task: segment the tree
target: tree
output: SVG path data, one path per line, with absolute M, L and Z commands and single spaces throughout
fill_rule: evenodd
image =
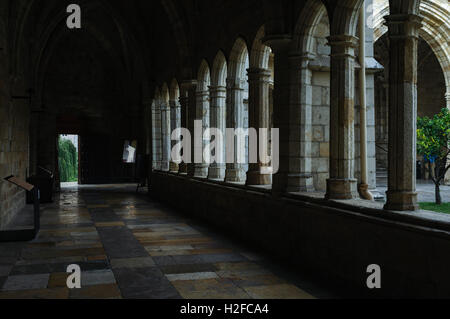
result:
M 450 112 L 446 107 L 441 112 L 432 118 L 424 117 L 418 119 L 418 152 L 423 155 L 429 160 L 435 160 L 435 173 L 433 177 L 431 164 L 429 168 L 430 175 L 435 185 L 436 195 L 436 204 L 441 205 L 442 201 L 440 193 L 440 186 L 447 172 L 450 168 Z
M 66 140 L 59 138 L 59 166 L 60 178 L 61 182 L 74 182 L 78 180 L 78 154 L 76 148 L 70 140 Z

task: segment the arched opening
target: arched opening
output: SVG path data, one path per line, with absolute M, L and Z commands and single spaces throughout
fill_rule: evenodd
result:
M 205 136 L 205 132 L 209 129 L 210 125 L 210 95 L 209 88 L 211 84 L 211 80 L 210 69 L 207 62 L 204 59 L 201 63 L 198 73 L 197 84 L 197 103 L 196 101 L 197 108 L 197 112 L 202 121 L 202 144 L 200 150 L 195 150 L 203 153 L 203 151 L 210 141 L 209 137 Z M 195 177 L 207 178 L 208 176 L 209 167 L 208 163 L 206 163 L 203 157 L 203 163 L 197 163 L 195 169 Z
M 169 104 L 170 106 L 170 134 L 172 135 L 175 130 L 181 128 L 181 113 L 180 94 L 180 90 L 178 82 L 176 79 L 173 79 L 171 83 L 170 90 Z M 179 167 L 178 160 L 171 157 L 170 166 L 170 171 L 175 173 L 179 171 Z M 171 139 L 171 149 L 180 141 Z
M 153 168 L 155 170 L 162 170 L 162 137 L 161 133 L 162 131 L 161 108 L 161 95 L 158 87 L 155 91 L 154 98 L 152 104 L 152 132 L 153 158 L 152 156 Z
M 225 177 L 225 171 L 226 167 L 225 162 L 225 151 L 226 153 L 225 145 L 226 121 L 227 82 L 227 62 L 225 56 L 222 51 L 219 51 L 216 56 L 213 63 L 211 75 L 210 98 L 210 127 L 218 129 L 222 134 L 222 146 L 218 142 L 220 137 L 215 136 L 211 138 L 211 142 L 216 142 L 216 147 L 221 147 L 222 155 L 222 160 L 216 156 L 216 160 L 211 162 L 209 169 L 208 176 L 209 179 L 222 181 Z M 218 154 L 216 151 L 214 155 Z M 216 134 L 221 134 L 217 132 Z
M 170 108 L 169 103 L 170 97 L 169 88 L 165 82 L 162 87 L 161 98 L 160 102 L 161 114 L 161 128 L 162 150 L 162 163 L 161 170 L 165 171 L 169 171 L 169 166 L 171 154 L 171 141 L 170 118 Z
M 249 55 L 246 42 L 242 38 L 238 38 L 235 43 L 231 52 L 228 67 L 227 90 L 227 128 L 240 129 L 245 131 L 249 126 L 248 97 L 249 92 L 247 71 L 249 68 Z M 235 134 L 234 141 L 234 163 L 227 164 L 226 176 L 225 180 L 228 182 L 240 183 L 244 183 L 246 179 L 246 173 L 248 170 L 248 147 L 249 141 L 248 136 L 240 138 Z

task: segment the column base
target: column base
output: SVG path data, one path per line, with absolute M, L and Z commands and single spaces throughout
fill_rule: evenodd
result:
M 391 192 L 386 192 L 387 196 L 387 202 L 384 208 L 385 210 L 402 211 L 416 211 L 420 209 L 418 203 L 418 194 L 415 192 L 403 192 L 397 191 Z
M 246 181 L 244 179 L 243 181 L 242 173 L 240 168 L 231 168 L 226 170 L 225 181 L 225 182 L 236 183 L 241 183 Z
M 170 168 L 169 162 L 162 162 L 161 165 L 161 171 L 167 172 L 171 169 Z
M 354 199 L 358 197 L 357 188 L 357 179 L 327 179 L 327 191 L 325 199 L 330 200 L 345 200 Z
M 215 167 L 210 167 L 208 171 L 208 179 L 213 180 L 224 180 L 226 168 L 224 167 L 217 166 Z
M 173 162 L 171 162 L 169 166 L 170 171 L 171 173 L 175 173 L 179 172 L 179 165 Z
M 273 189 L 274 193 L 291 193 L 306 192 L 310 192 L 314 191 L 313 179 L 312 175 L 308 174 L 285 174 L 279 173 L 273 176 Z
M 196 164 L 194 170 L 194 177 L 199 178 L 207 178 L 208 174 L 208 166 L 206 165 L 202 165 Z
M 247 172 L 247 176 L 246 185 L 271 185 L 272 183 L 272 175 L 270 174 L 262 174 L 260 170 L 256 171 L 251 171 Z
M 187 174 L 188 170 L 187 164 L 186 163 L 182 163 L 179 165 L 179 169 L 178 173 L 181 174 Z

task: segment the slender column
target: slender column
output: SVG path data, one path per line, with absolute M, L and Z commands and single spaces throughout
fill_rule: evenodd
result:
M 416 158 L 417 96 L 417 55 L 419 32 L 421 25 L 421 17 L 414 15 L 396 14 L 385 17 L 389 32 L 390 46 L 389 127 L 389 158 L 387 202 L 384 209 L 404 211 L 413 211 L 418 209 L 416 186 Z
M 300 177 L 299 170 L 299 158 L 290 158 L 294 154 L 292 147 L 298 147 L 295 142 L 291 144 L 291 125 L 296 121 L 290 117 L 300 118 L 300 110 L 292 108 L 290 104 L 291 75 L 290 71 L 289 50 L 291 42 L 291 38 L 282 34 L 281 36 L 272 36 L 265 39 L 266 44 L 270 46 L 274 54 L 274 70 L 275 68 L 273 99 L 274 107 L 273 114 L 274 128 L 279 128 L 279 167 L 278 171 L 273 177 L 273 195 L 278 196 L 287 192 L 292 192 L 299 191 L 299 181 Z
M 198 121 L 202 121 L 202 129 L 201 133 L 202 145 L 196 145 L 197 148 L 201 153 L 198 154 L 203 154 L 203 150 L 209 142 L 209 140 L 203 138 L 204 133 L 209 126 L 209 91 L 200 91 L 196 93 L 196 109 L 194 118 Z M 201 163 L 195 163 L 195 169 L 194 176 L 201 178 L 207 178 L 208 174 L 209 165 L 207 164 L 202 155 L 202 159 Z
M 222 152 L 223 156 L 223 163 L 211 163 L 209 169 L 208 178 L 212 180 L 223 180 L 225 177 L 225 172 L 226 168 L 225 161 L 225 144 L 226 122 L 226 87 L 222 86 L 218 86 L 216 87 L 210 87 L 210 124 L 211 128 L 216 128 L 220 130 L 223 134 Z
M 181 112 L 181 108 L 180 104 L 176 101 L 171 101 L 169 102 L 171 111 L 170 114 L 170 136 L 176 129 L 180 128 Z M 173 161 L 172 157 L 171 159 L 170 164 L 170 172 L 177 173 L 179 170 L 179 165 Z M 171 148 L 172 150 L 179 141 L 177 140 L 171 140 Z
M 187 129 L 188 127 L 188 101 L 189 103 L 188 94 L 188 86 L 186 83 L 182 83 L 181 87 L 180 88 L 180 99 L 179 97 L 180 107 L 181 123 L 180 123 L 182 128 Z M 185 175 L 188 171 L 187 164 L 183 162 L 179 164 L 179 174 Z
M 227 128 L 232 129 L 244 128 L 243 117 L 242 119 L 243 97 L 243 90 L 241 87 L 240 78 L 234 79 L 227 79 L 227 109 L 226 114 L 227 124 Z M 245 181 L 245 175 L 243 171 L 243 164 L 238 162 L 239 158 L 238 153 L 243 151 L 244 146 L 240 144 L 239 140 L 235 136 L 234 151 L 234 163 L 226 163 L 226 172 L 225 181 L 239 183 Z
M 249 170 L 247 174 L 247 185 L 270 185 L 272 181 L 270 163 L 262 163 L 260 157 L 261 149 L 260 138 L 264 138 L 259 133 L 259 129 L 265 129 L 269 132 L 270 127 L 269 98 L 269 92 L 271 71 L 266 69 L 252 68 L 248 70 L 249 82 L 249 127 L 256 129 L 258 136 L 258 163 L 249 163 Z M 269 136 L 267 133 L 264 154 L 270 155 L 269 148 Z
M 357 44 L 357 38 L 346 35 L 329 36 L 329 41 L 331 48 L 331 86 L 330 121 L 330 177 L 327 181 L 327 188 L 326 199 L 352 199 L 357 197 L 357 181 L 354 177 L 355 147 L 354 125 L 355 73 L 355 48 Z
M 170 147 L 171 143 L 170 138 L 170 110 L 168 105 L 162 104 L 161 107 L 161 117 L 162 123 L 161 127 L 162 135 L 161 133 L 162 139 L 162 154 L 161 171 L 169 171 L 169 165 L 171 156 Z

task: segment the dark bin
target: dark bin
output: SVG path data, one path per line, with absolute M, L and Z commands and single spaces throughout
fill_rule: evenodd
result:
M 420 180 L 423 178 L 422 174 L 423 176 L 422 167 L 422 163 L 421 161 L 417 161 L 416 166 L 416 177 L 419 181 Z
M 40 174 L 32 176 L 27 179 L 27 182 L 33 185 L 38 188 L 40 195 L 40 203 L 52 203 L 53 201 L 54 176 L 52 172 L 42 168 L 40 168 Z

